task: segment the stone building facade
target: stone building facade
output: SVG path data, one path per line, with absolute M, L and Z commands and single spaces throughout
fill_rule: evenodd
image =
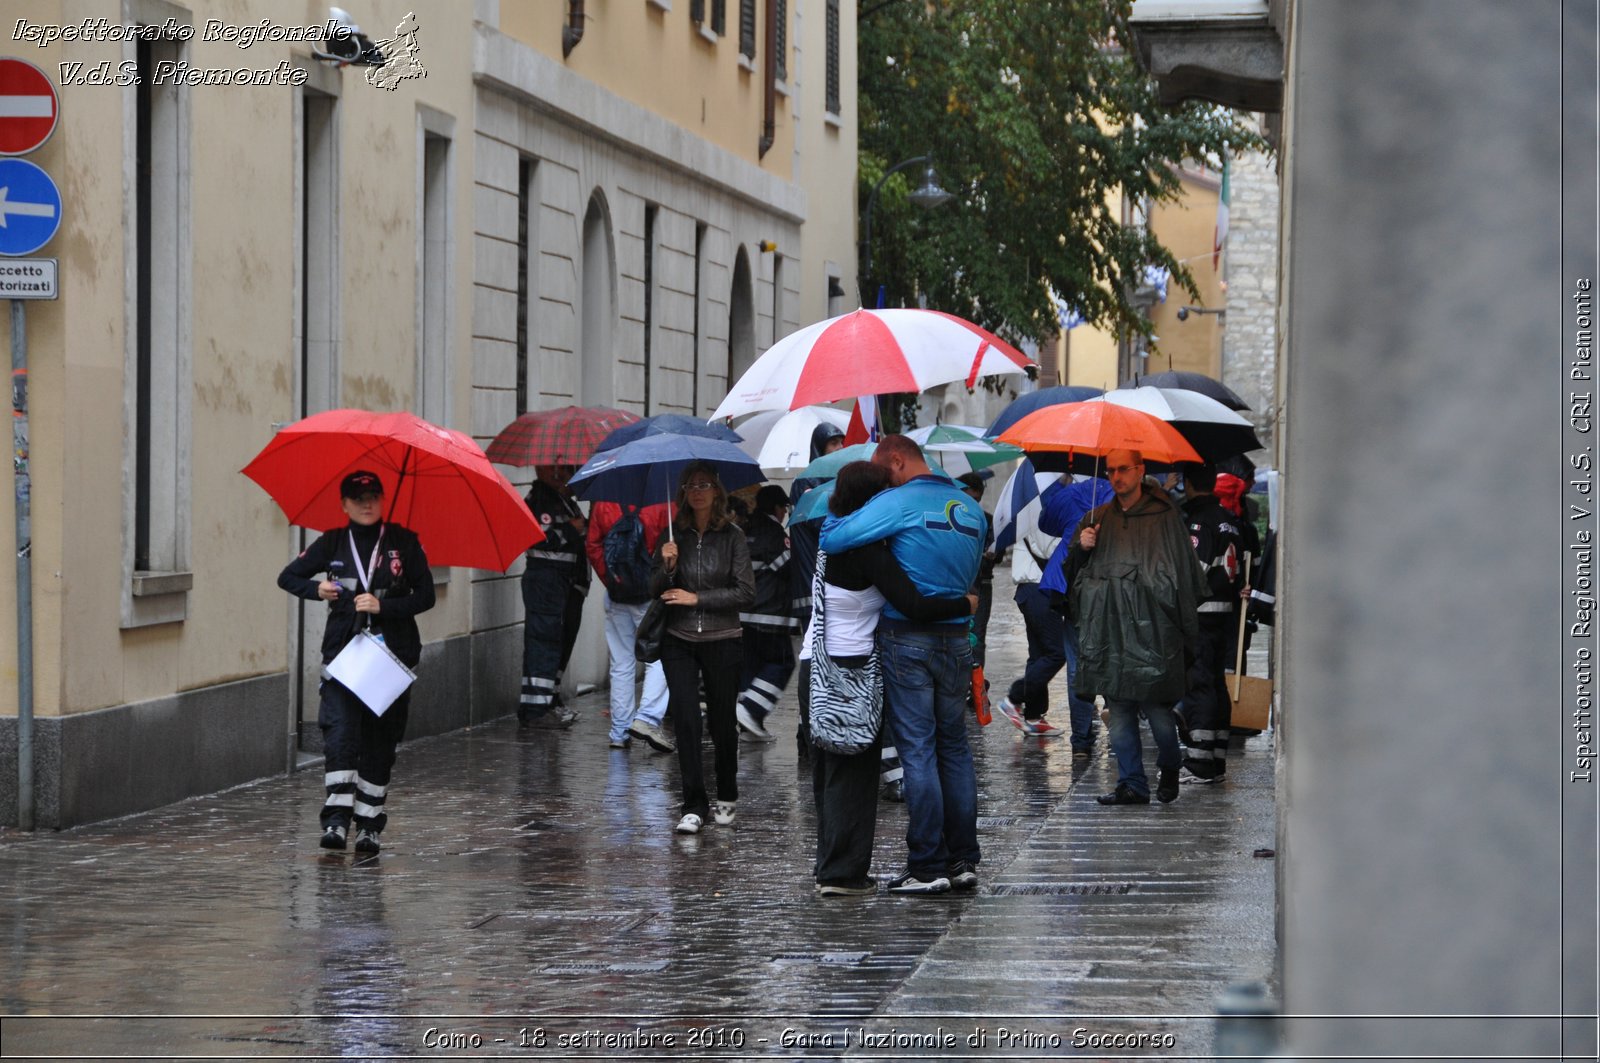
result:
M 1279 181 L 1273 156 L 1254 151 L 1230 158 L 1230 223 L 1223 264 L 1226 281 L 1226 324 L 1222 332 L 1221 379 L 1247 402 L 1266 455 L 1273 453 L 1277 411 L 1276 384 L 1279 220 Z

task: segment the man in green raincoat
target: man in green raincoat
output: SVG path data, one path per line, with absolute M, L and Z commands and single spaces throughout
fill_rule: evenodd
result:
M 1076 529 L 1065 562 L 1073 620 L 1078 626 L 1081 647 L 1075 689 L 1086 700 L 1102 694 L 1107 704 L 1109 742 L 1118 764 L 1119 780 L 1115 790 L 1097 798 L 1102 805 L 1149 804 L 1150 786 L 1143 765 L 1138 721 L 1141 714 L 1148 720 L 1158 749 L 1156 798 L 1164 803 L 1177 799 L 1182 754 L 1173 706 L 1185 693 L 1186 656 L 1193 653 L 1198 635 L 1197 609 L 1204 592 L 1204 578 L 1179 508 L 1161 488 L 1145 480 L 1142 456 L 1134 450 L 1113 450 L 1105 458 L 1114 498 L 1086 515 Z

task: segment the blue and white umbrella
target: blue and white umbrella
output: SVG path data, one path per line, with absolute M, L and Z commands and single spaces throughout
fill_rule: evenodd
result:
M 1030 460 L 1024 459 L 1002 489 L 993 514 L 994 546 L 997 553 L 1015 544 L 1019 520 L 1030 527 L 1037 526 L 1040 494 L 1059 477 L 1057 473 L 1037 473 Z

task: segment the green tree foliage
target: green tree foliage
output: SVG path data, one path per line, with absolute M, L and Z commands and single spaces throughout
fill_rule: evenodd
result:
M 1171 110 L 1158 105 L 1156 85 L 1118 43 L 1132 41 L 1127 22 L 1131 0 L 862 0 L 859 15 L 860 207 L 888 169 L 906 158 L 931 153 L 943 186 L 959 198 L 930 212 L 910 204 L 908 196 L 922 178 L 920 165 L 894 174 L 883 184 L 871 217 L 872 275 L 864 278 L 864 305 L 876 306 L 881 284 L 887 306 L 916 305 L 920 293 L 931 307 L 959 314 L 1013 338 L 1046 339 L 1058 330 L 1051 288 L 1093 323 L 1114 330 L 1149 330 L 1128 299 L 1148 264 L 1164 265 L 1197 298 L 1190 272 L 1141 226 L 1123 224 L 1118 193 L 1134 204 L 1176 199 L 1181 187 L 1172 166 L 1186 159 L 1217 160 L 1226 144 L 1233 152 L 1263 146 L 1242 115 L 1195 101 Z

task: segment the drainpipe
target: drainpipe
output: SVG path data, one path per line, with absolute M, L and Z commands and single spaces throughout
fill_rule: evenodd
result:
M 569 0 L 569 16 L 567 25 L 563 28 L 562 35 L 563 58 L 567 58 L 582 39 L 584 31 L 584 0 Z
M 765 30 L 764 113 L 763 130 L 759 145 L 759 157 L 763 158 L 775 142 L 775 126 L 777 50 L 776 0 L 765 0 Z
M 10 301 L 13 402 L 13 439 L 14 453 L 18 698 L 17 733 L 18 767 L 17 813 L 19 829 L 31 832 L 35 827 L 33 764 L 33 707 L 30 504 L 31 488 L 27 407 L 27 362 L 24 302 L 14 299 Z

